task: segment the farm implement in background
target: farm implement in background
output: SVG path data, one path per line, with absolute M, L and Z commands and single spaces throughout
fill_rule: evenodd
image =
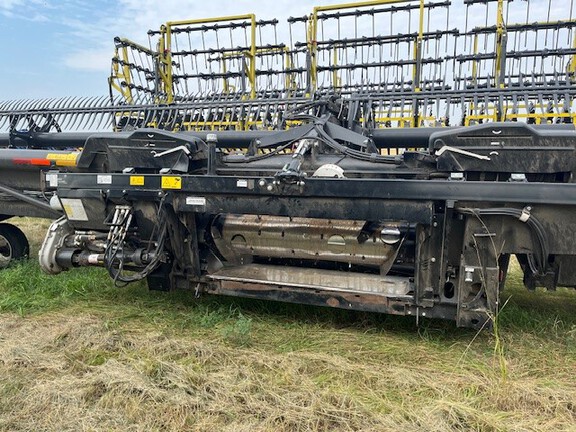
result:
M 48 274 L 83 266 L 103 266 L 119 286 L 145 278 L 152 289 L 188 288 L 195 292 L 269 299 L 395 314 L 452 319 L 460 326 L 480 328 L 490 324 L 497 311 L 511 255 L 518 257 L 527 289 L 576 286 L 575 206 L 576 132 L 574 128 L 575 21 L 564 6 L 557 20 L 552 2 L 548 2 L 545 22 L 531 20 L 531 6 L 541 18 L 543 2 L 515 1 L 379 1 L 316 7 L 309 16 L 289 18 L 285 27 L 277 20 L 258 20 L 253 14 L 170 22 L 148 32 L 149 46 L 116 37 L 108 97 L 6 102 L 0 106 L 0 188 L 3 218 L 22 215 L 55 218 L 40 251 L 40 264 Z M 7 223 L 0 225 L 4 262 L 26 253 L 27 241 Z

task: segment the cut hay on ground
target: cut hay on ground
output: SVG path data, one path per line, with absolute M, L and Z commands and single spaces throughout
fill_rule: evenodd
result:
M 554 359 L 555 371 L 548 370 L 549 359 L 542 359 L 539 371 L 516 360 L 509 361 L 506 378 L 488 358 L 464 354 L 461 345 L 448 349 L 425 349 L 415 345 L 412 355 L 408 344 L 377 335 L 371 347 L 364 346 L 364 338 L 349 331 L 335 331 L 334 343 L 343 344 L 350 338 L 348 349 L 342 345 L 331 354 L 330 349 L 283 352 L 258 346 L 240 347 L 228 343 L 134 328 L 111 329 L 103 319 L 89 315 L 50 314 L 29 319 L 6 313 L 0 316 L 0 374 L 5 378 L 0 385 L 0 429 L 8 431 L 153 430 L 255 431 L 412 430 L 444 431 L 451 430 L 570 430 L 576 423 L 576 388 L 573 384 L 573 359 Z M 329 335 L 329 331 L 321 330 L 313 339 Z

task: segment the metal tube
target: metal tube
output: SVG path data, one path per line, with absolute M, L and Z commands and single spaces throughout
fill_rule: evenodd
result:
M 0 191 L 13 197 L 18 200 L 34 206 L 48 212 L 56 217 L 60 217 L 61 213 L 55 210 L 48 204 L 36 199 L 26 195 L 18 191 L 6 186 L 0 184 Z

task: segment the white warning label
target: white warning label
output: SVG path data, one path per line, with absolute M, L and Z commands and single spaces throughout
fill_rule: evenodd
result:
M 61 198 L 61 202 L 64 210 L 69 220 L 84 221 L 88 221 L 88 217 L 85 209 L 80 199 Z

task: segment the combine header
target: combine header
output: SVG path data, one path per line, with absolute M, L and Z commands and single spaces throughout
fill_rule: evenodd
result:
M 0 107 L 0 146 L 2 214 L 56 217 L 40 250 L 40 265 L 52 275 L 79 266 L 103 266 L 119 286 L 145 278 L 151 289 L 189 288 L 195 292 L 259 298 L 406 315 L 452 319 L 460 326 L 482 328 L 495 318 L 511 255 L 518 257 L 527 289 L 576 286 L 576 211 L 574 103 L 575 40 L 572 3 L 558 12 L 553 3 L 518 1 L 383 1 L 316 7 L 309 16 L 289 18 L 286 27 L 276 20 L 259 20 L 253 15 L 171 22 L 148 32 L 149 46 L 116 37 L 109 98 L 9 102 Z M 25 254 L 25 237 L 2 223 L 0 249 L 7 259 Z M 534 14 L 547 20 L 534 22 Z

